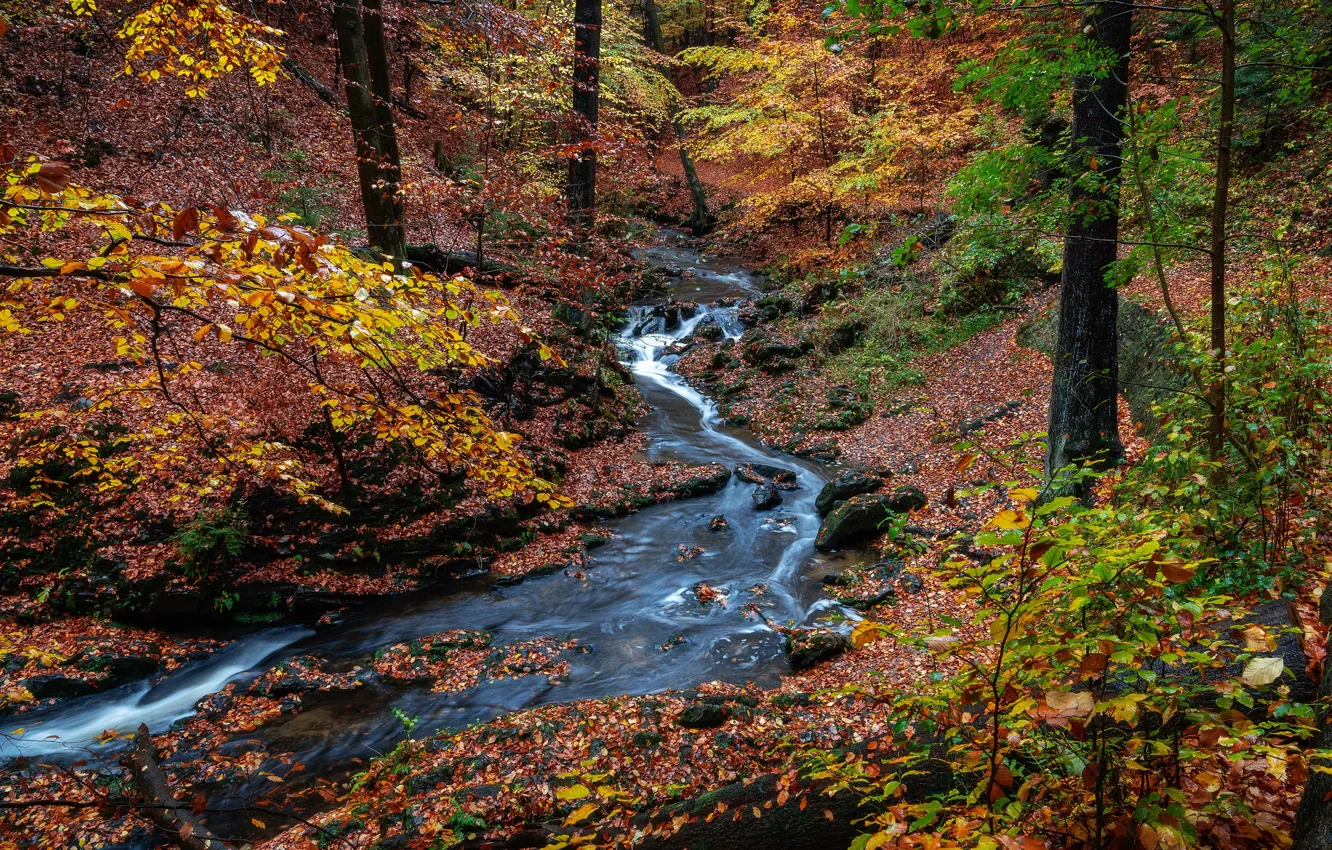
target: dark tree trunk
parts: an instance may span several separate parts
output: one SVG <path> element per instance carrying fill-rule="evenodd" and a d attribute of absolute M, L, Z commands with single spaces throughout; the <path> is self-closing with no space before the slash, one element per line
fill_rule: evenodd
<path fill-rule="evenodd" d="M 659 16 L 655 0 L 643 0 L 644 28 L 644 39 L 647 45 L 663 55 L 665 51 Z"/>
<path fill-rule="evenodd" d="M 216 837 L 194 816 L 191 805 L 177 800 L 158 764 L 153 745 L 146 726 L 141 724 L 136 732 L 134 749 L 129 753 L 128 760 L 133 778 L 141 794 L 149 802 L 146 810 L 150 818 L 163 832 L 167 840 L 186 850 L 226 850 L 228 843 Z"/>
<path fill-rule="evenodd" d="M 602 11 L 601 0 L 575 0 L 574 24 L 575 28 L 575 48 L 573 82 L 573 99 L 574 121 L 572 140 L 575 145 L 587 145 L 595 139 L 598 120 L 599 90 L 600 39 L 602 23 Z M 568 202 L 572 219 L 585 227 L 591 220 L 596 204 L 596 150 L 585 147 L 570 159 L 568 189 Z"/>
<path fill-rule="evenodd" d="M 696 235 L 702 235 L 710 231 L 715 224 L 715 220 L 710 213 L 707 204 L 707 200 L 703 185 L 698 175 L 693 161 L 684 143 L 685 134 L 682 126 L 678 120 L 673 118 L 672 122 L 680 155 L 682 165 L 693 202 L 693 212 L 686 223 Z"/>
<path fill-rule="evenodd" d="M 1065 238 L 1058 336 L 1049 408 L 1047 474 L 1088 459 L 1104 464 L 1116 462 L 1124 455 L 1118 432 L 1117 399 L 1117 332 L 1118 292 L 1106 279 L 1116 258 L 1119 220 L 1119 182 L 1125 126 L 1122 119 L 1127 97 L 1133 5 L 1120 2 L 1107 2 L 1088 8 L 1081 22 L 1093 45 L 1116 56 L 1114 65 L 1100 76 L 1080 75 L 1074 79 L 1069 222 Z"/>
<path fill-rule="evenodd" d="M 1209 448 L 1213 458 L 1219 458 L 1225 441 L 1226 417 L 1225 371 L 1226 365 L 1226 270 L 1228 195 L 1230 179 L 1235 102 L 1235 7 L 1231 0 L 1223 2 L 1219 24 L 1222 37 L 1222 68 L 1220 92 L 1220 110 L 1216 159 L 1216 179 L 1211 220 L 1210 264 L 1211 328 L 1211 346 L 1215 360 L 1215 375 L 1209 390 L 1209 401 L 1212 409 L 1209 425 Z"/>
<path fill-rule="evenodd" d="M 1325 850 L 1332 845 L 1332 784 L 1332 775 L 1310 770 L 1297 813 L 1293 836 L 1294 842 L 1291 850 Z M 1332 749 L 1332 712 L 1324 712 L 1322 719 L 1322 729 L 1317 740 L 1313 743 L 1320 749 Z M 1332 585 L 1325 587 L 1320 607 L 1320 617 L 1324 625 L 1332 625 Z M 1332 664 L 1327 664 L 1318 694 L 1318 698 L 1325 701 L 1332 696 Z"/>
<path fill-rule="evenodd" d="M 337 106 L 337 95 L 291 57 L 287 57 L 282 60 L 282 66 L 296 79 L 308 87 L 323 101 L 330 106 Z"/>
<path fill-rule="evenodd" d="M 334 0 L 334 19 L 348 108 L 353 130 L 361 197 L 366 219 L 369 244 L 388 255 L 401 258 L 406 252 L 400 189 L 400 163 L 391 105 L 391 87 L 379 0 Z"/>

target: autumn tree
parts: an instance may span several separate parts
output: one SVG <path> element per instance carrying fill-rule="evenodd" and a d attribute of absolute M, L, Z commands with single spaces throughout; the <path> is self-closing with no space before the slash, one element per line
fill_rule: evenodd
<path fill-rule="evenodd" d="M 594 145 L 597 131 L 599 102 L 602 13 L 601 0 L 575 0 L 574 25 L 573 112 L 572 140 L 574 152 L 570 160 L 567 195 L 570 212 L 575 221 L 583 225 L 589 223 L 596 207 L 597 154 Z"/>
<path fill-rule="evenodd" d="M 466 341 L 467 329 L 483 322 L 508 325 L 547 360 L 554 355 L 521 325 L 504 297 L 459 279 L 447 280 L 360 257 L 343 244 L 279 218 L 237 214 L 223 207 L 173 209 L 78 186 L 65 163 L 20 158 L 3 148 L 5 189 L 0 206 L 0 273 L 12 297 L 0 311 L 0 334 L 55 334 L 74 313 L 88 314 L 92 337 L 128 365 L 72 414 L 56 406 L 25 411 L 25 418 L 57 425 L 20 442 L 14 462 L 24 482 L 13 498 L 28 510 L 61 513 L 68 492 L 84 489 L 99 500 L 158 488 L 169 501 L 223 495 L 263 486 L 336 514 L 347 514 L 348 477 L 340 456 L 334 464 L 299 450 L 299 436 L 254 421 L 200 391 L 206 364 L 228 357 L 246 362 L 250 383 L 270 387 L 282 397 L 282 417 L 299 429 L 318 421 L 373 453 L 384 450 L 413 458 L 412 471 L 428 484 L 465 476 L 493 498 L 551 499 L 552 488 L 516 449 L 517 437 L 494 427 L 480 398 L 463 387 L 464 373 L 492 362 Z M 320 468 L 336 465 L 334 477 Z"/>
<path fill-rule="evenodd" d="M 406 252 L 401 185 L 401 164 L 393 117 L 390 75 L 380 0 L 334 0 L 333 14 L 348 110 L 352 125 L 359 185 L 370 244 L 390 257 L 402 258 Z"/>
<path fill-rule="evenodd" d="M 1112 274 L 1118 248 L 1121 151 L 1125 135 L 1124 111 L 1127 100 L 1133 5 L 1128 3 L 1108 2 L 1088 7 L 1081 18 L 1087 48 L 1097 60 L 1096 67 L 1074 76 L 1072 142 L 1070 153 L 1069 216 L 1065 236 L 1058 332 L 1049 409 L 1047 475 L 1078 461 L 1116 462 L 1124 453 L 1118 432 L 1118 294 Z"/>

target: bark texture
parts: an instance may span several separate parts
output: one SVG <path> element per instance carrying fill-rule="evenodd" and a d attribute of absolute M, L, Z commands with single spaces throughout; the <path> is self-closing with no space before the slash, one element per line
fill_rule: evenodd
<path fill-rule="evenodd" d="M 1133 5 L 1119 2 L 1108 2 L 1088 7 L 1081 22 L 1090 42 L 1114 56 L 1113 65 L 1097 75 L 1079 75 L 1074 79 L 1069 222 L 1065 238 L 1058 334 L 1049 412 L 1047 473 L 1090 459 L 1104 464 L 1116 462 L 1124 455 L 1117 424 L 1117 333 L 1118 291 L 1107 283 L 1108 267 L 1115 261 L 1119 223 L 1119 188 L 1125 125 L 1122 120 L 1128 92 L 1129 56 Z"/>
<path fill-rule="evenodd" d="M 367 224 L 368 242 L 388 256 L 403 257 L 405 250 L 405 237 L 400 186 L 400 160 L 393 119 L 386 47 L 379 0 L 334 0 L 334 19 L 349 115 L 352 123 L 360 191 Z"/>
<path fill-rule="evenodd" d="M 596 205 L 596 151 L 589 146 L 595 139 L 598 120 L 599 96 L 600 44 L 602 22 L 602 0 L 575 0 L 574 22 L 575 32 L 575 49 L 573 79 L 573 98 L 574 122 L 571 140 L 574 145 L 583 147 L 569 160 L 568 203 L 572 217 L 580 224 L 589 224 Z"/>

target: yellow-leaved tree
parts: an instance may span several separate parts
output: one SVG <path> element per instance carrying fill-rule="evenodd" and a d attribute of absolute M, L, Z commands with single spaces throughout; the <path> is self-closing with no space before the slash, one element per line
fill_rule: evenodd
<path fill-rule="evenodd" d="M 495 325 L 512 347 L 532 346 L 544 360 L 554 356 L 521 322 L 503 296 L 460 279 L 443 279 L 366 255 L 282 219 L 270 220 L 221 207 L 176 209 L 94 191 L 72 183 L 67 164 L 18 157 L 12 148 L 0 150 L 0 281 L 4 286 L 0 332 L 10 356 L 31 362 L 32 381 L 6 392 L 6 414 L 14 440 L 10 460 L 11 508 L 60 514 L 73 491 L 104 501 L 142 490 L 173 502 L 211 501 L 261 486 L 338 514 L 347 511 L 341 497 L 359 488 L 356 471 L 391 466 L 428 481 L 464 479 L 488 498 L 560 503 L 550 483 L 538 477 L 516 446 L 517 437 L 496 428 L 466 384 L 470 373 L 491 363 L 467 338 L 480 325 Z M 323 440 L 312 452 L 311 432 Z"/>
<path fill-rule="evenodd" d="M 155 81 L 165 76 L 179 77 L 187 82 L 186 94 L 191 97 L 205 96 L 209 83 L 227 73 L 244 69 L 261 86 L 275 81 L 284 53 L 275 42 L 283 33 L 222 3 L 193 0 L 156 0 L 141 9 L 125 10 L 117 35 L 126 43 L 124 74 Z M 96 0 L 71 0 L 71 7 L 77 16 L 95 16 L 100 9 Z"/>

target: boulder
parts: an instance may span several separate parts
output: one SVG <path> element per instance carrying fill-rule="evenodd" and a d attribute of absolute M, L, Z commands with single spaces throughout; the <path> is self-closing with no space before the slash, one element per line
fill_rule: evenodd
<path fill-rule="evenodd" d="M 734 475 L 744 481 L 759 485 L 771 485 L 779 489 L 792 490 L 799 488 L 796 473 L 791 470 L 766 464 L 756 463 L 743 463 L 737 465 L 734 470 Z"/>
<path fill-rule="evenodd" d="M 889 509 L 896 513 L 905 513 L 911 511 L 923 509 L 928 503 L 928 499 L 920 489 L 911 485 L 904 485 L 896 488 L 890 496 L 888 503 Z"/>
<path fill-rule="evenodd" d="M 849 639 L 843 634 L 824 628 L 813 628 L 809 629 L 793 629 L 786 636 L 785 649 L 793 670 L 804 670 L 833 658 L 849 650 L 852 645 Z"/>
<path fill-rule="evenodd" d="M 92 672 L 102 672 L 106 675 L 100 686 L 107 688 L 146 678 L 155 674 L 160 666 L 158 659 L 150 655 L 136 655 L 112 652 L 104 654 L 89 656 L 80 661 L 79 668 Z"/>
<path fill-rule="evenodd" d="M 678 721 L 679 725 L 690 729 L 709 728 L 714 728 L 722 725 L 728 718 L 728 711 L 723 705 L 704 702 L 691 705 L 682 712 Z"/>
<path fill-rule="evenodd" d="M 877 537 L 883 524 L 895 514 L 923 508 L 926 503 L 925 495 L 915 487 L 906 486 L 897 488 L 892 494 L 863 494 L 855 496 L 833 509 L 824 520 L 816 540 L 816 548 L 822 551 L 838 548 L 847 544 Z"/>
<path fill-rule="evenodd" d="M 96 691 L 97 687 L 89 681 L 57 674 L 49 674 L 26 678 L 19 682 L 20 687 L 25 688 L 36 700 L 57 699 L 66 699 L 85 696 Z"/>
<path fill-rule="evenodd" d="M 751 498 L 755 510 L 768 510 L 782 504 L 782 497 L 780 491 L 773 484 L 760 484 L 753 492 Z"/>
<path fill-rule="evenodd" d="M 857 495 L 875 490 L 884 483 L 881 479 L 853 470 L 848 470 L 835 479 L 827 483 L 819 492 L 815 504 L 820 516 L 825 516 L 832 511 L 838 502 L 847 500 Z"/>

